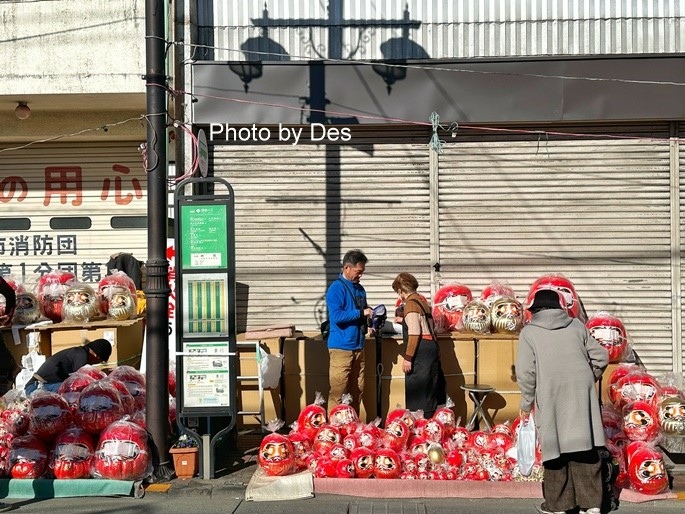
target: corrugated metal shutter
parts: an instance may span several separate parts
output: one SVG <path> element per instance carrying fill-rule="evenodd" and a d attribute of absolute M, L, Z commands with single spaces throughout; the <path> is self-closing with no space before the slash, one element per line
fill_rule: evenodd
<path fill-rule="evenodd" d="M 532 282 L 541 274 L 560 272 L 573 281 L 589 315 L 605 309 L 623 319 L 637 353 L 651 372 L 670 371 L 672 366 L 671 251 L 671 222 L 668 127 L 663 126 L 649 134 L 656 139 L 617 139 L 580 137 L 565 140 L 521 141 L 516 140 L 448 142 L 439 158 L 439 226 L 441 282 L 457 281 L 468 285 L 476 297 L 492 280 L 508 283 L 523 300 Z"/>
<path fill-rule="evenodd" d="M 394 133 L 386 127 L 374 137 L 374 128 L 354 128 L 354 146 L 328 145 L 225 145 L 212 147 L 214 174 L 227 179 L 235 191 L 236 263 L 239 330 L 277 323 L 290 323 L 305 331 L 317 330 L 325 311 L 325 292 L 328 284 L 338 276 L 342 256 L 350 249 L 361 248 L 370 260 L 363 281 L 371 305 L 386 303 L 392 312 L 396 298 L 390 284 L 399 271 L 413 271 L 424 288 L 429 291 L 429 225 L 428 134 L 416 138 L 401 131 Z"/>
<path fill-rule="evenodd" d="M 679 238 L 676 245 L 676 251 L 674 255 L 678 262 L 680 273 L 679 289 L 674 292 L 674 296 L 680 307 L 679 311 L 681 324 L 679 333 L 680 339 L 680 352 L 675 353 L 679 353 L 681 360 L 679 370 L 674 364 L 674 370 L 682 373 L 685 368 L 685 345 L 683 342 L 683 337 L 684 329 L 681 322 L 685 319 L 685 301 L 683 301 L 683 293 L 685 290 L 685 254 L 683 250 L 682 244 L 685 239 L 685 143 L 685 124 L 681 123 L 679 132 L 677 134 L 679 139 L 673 141 L 675 159 L 678 170 L 677 175 L 677 186 L 675 189 L 679 195 L 677 199 L 679 225 L 677 235 Z"/>
<path fill-rule="evenodd" d="M 0 233 L 0 273 L 13 275 L 30 286 L 36 283 L 41 274 L 52 269 L 67 269 L 75 272 L 79 281 L 95 283 L 106 274 L 106 264 L 112 254 L 125 251 L 144 262 L 147 258 L 147 183 L 139 147 L 141 141 L 112 142 L 70 142 L 34 144 L 20 149 L 21 144 L 0 144 L 0 201 L 3 205 Z M 79 221 L 87 228 L 70 228 Z"/>

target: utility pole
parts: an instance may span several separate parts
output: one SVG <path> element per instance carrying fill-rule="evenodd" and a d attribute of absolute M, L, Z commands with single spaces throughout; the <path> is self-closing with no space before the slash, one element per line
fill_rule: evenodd
<path fill-rule="evenodd" d="M 171 478 L 173 470 L 169 463 L 168 442 L 168 377 L 169 363 L 167 310 L 170 291 L 168 283 L 168 261 L 166 257 L 167 209 L 167 163 L 166 140 L 167 113 L 166 109 L 165 30 L 166 3 L 162 0 L 145 0 L 146 49 L 147 137 L 147 157 L 146 161 L 148 205 L 148 248 L 146 296 L 147 301 L 146 348 L 146 423 L 160 459 L 154 470 L 153 481 L 162 481 Z"/>

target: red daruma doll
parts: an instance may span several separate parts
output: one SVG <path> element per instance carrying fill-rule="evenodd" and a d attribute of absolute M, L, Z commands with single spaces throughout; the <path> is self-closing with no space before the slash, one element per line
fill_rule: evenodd
<path fill-rule="evenodd" d="M 60 270 L 54 270 L 42 276 L 39 280 L 38 284 L 37 295 L 40 305 L 41 313 L 46 317 L 57 323 L 62 322 L 62 309 L 65 293 L 75 281 L 76 277 L 73 273 Z"/>
<path fill-rule="evenodd" d="M 641 441 L 636 441 L 628 445 L 625 450 L 627 465 L 627 469 L 630 488 L 640 493 L 650 495 L 660 494 L 668 489 L 669 483 L 663 459 L 663 454 L 650 445 Z"/>
<path fill-rule="evenodd" d="M 531 305 L 537 291 L 544 289 L 550 289 L 555 290 L 560 293 L 564 300 L 564 309 L 572 318 L 579 318 L 581 314 L 580 301 L 574 286 L 572 282 L 562 274 L 551 273 L 541 276 L 531 285 L 527 299 L 526 305 Z M 582 317 L 581 321 L 585 321 Z"/>
<path fill-rule="evenodd" d="M 320 427 L 327 423 L 326 409 L 323 406 L 325 401 L 321 393 L 317 391 L 315 395 L 315 399 L 314 403 L 310 404 L 303 408 L 298 417 L 297 424 L 297 430 L 302 433 L 308 438 L 310 442 L 313 441 Z"/>
<path fill-rule="evenodd" d="M 295 469 L 295 452 L 292 442 L 285 436 L 275 432 L 285 424 L 281 419 L 268 422 L 266 429 L 272 433 L 264 437 L 260 445 L 258 456 L 258 463 L 267 475 L 272 476 L 281 476 L 291 474 Z"/>
<path fill-rule="evenodd" d="M 587 321 L 586 326 L 595 340 L 596 340 L 608 351 L 609 355 L 610 363 L 617 363 L 622 361 L 626 353 L 628 345 L 627 335 L 625 327 L 620 319 L 605 312 L 599 312 Z"/>
<path fill-rule="evenodd" d="M 464 307 L 473 299 L 471 290 L 467 286 L 456 283 L 443 286 L 436 292 L 433 301 L 433 310 L 432 314 L 437 326 L 444 332 L 449 332 L 457 330 L 462 326 L 462 318 Z"/>

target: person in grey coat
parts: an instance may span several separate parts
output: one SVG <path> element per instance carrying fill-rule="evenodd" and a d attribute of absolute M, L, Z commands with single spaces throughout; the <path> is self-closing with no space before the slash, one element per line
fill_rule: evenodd
<path fill-rule="evenodd" d="M 563 299 L 558 291 L 544 289 L 537 292 L 529 309 L 533 315 L 531 320 L 520 332 L 516 365 L 517 382 L 521 392 L 520 413 L 523 420 L 534 410 L 534 418 L 541 446 L 544 471 L 543 494 L 545 501 L 538 510 L 543 513 L 561 513 L 578 508 L 590 514 L 599 514 L 603 491 L 598 447 L 605 445 L 600 406 L 595 384 L 609 363 L 608 352 L 591 336 L 589 331 L 580 320 L 571 317 L 562 309 Z"/>

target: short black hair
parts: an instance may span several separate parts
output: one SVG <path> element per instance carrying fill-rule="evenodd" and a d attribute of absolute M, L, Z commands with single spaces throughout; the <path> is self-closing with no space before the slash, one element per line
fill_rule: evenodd
<path fill-rule="evenodd" d="M 347 252 L 344 257 L 342 263 L 343 267 L 347 265 L 355 266 L 360 263 L 367 265 L 368 259 L 362 251 L 358 249 L 354 249 Z"/>

